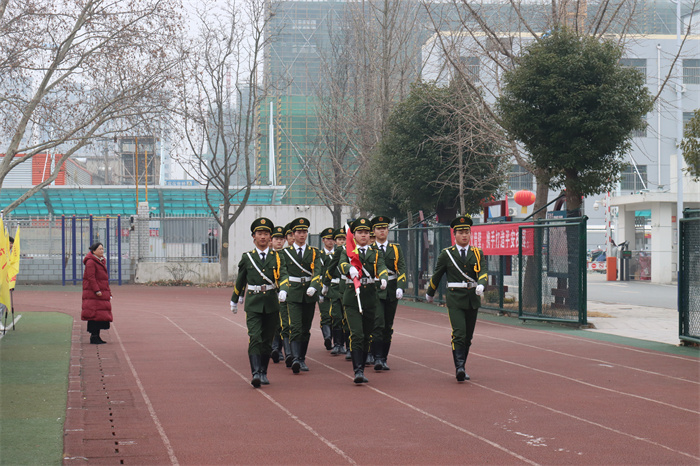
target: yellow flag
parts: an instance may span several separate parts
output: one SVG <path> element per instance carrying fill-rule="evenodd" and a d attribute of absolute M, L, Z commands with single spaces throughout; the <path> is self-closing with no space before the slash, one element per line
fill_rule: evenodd
<path fill-rule="evenodd" d="M 0 217 L 0 303 L 4 304 L 7 308 L 7 310 L 11 310 L 11 300 L 8 274 L 9 264 L 9 238 L 2 220 Z"/>
<path fill-rule="evenodd" d="M 8 273 L 9 285 L 10 289 L 15 289 L 16 279 L 19 272 L 20 262 L 20 228 L 18 224 L 14 239 L 14 243 L 10 252 L 9 261 L 9 268 Z"/>

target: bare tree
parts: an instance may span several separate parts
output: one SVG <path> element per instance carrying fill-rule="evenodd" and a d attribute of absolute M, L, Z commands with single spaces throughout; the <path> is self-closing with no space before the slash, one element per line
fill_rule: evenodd
<path fill-rule="evenodd" d="M 8 173 L 20 164 L 41 153 L 59 153 L 61 158 L 51 167 L 50 176 L 4 208 L 7 213 L 42 188 L 55 180 L 64 161 L 84 147 L 104 137 L 128 131 L 162 111 L 166 107 L 177 57 L 168 49 L 180 32 L 179 11 L 174 0 L 145 0 L 137 3 L 126 0 L 107 1 L 103 0 L 27 0 L 19 2 L 0 0 L 0 151 L 5 153 L 0 165 L 0 189 Z"/>
<path fill-rule="evenodd" d="M 643 5 L 639 0 L 626 0 L 619 2 L 603 1 L 594 3 L 583 0 L 554 0 L 548 3 L 507 1 L 503 2 L 455 0 L 437 1 L 425 0 L 424 7 L 435 34 L 432 43 L 433 53 L 440 56 L 442 69 L 437 71 L 437 75 L 454 70 L 463 75 L 465 82 L 475 90 L 481 90 L 483 108 L 493 120 L 500 124 L 500 119 L 494 109 L 496 97 L 500 94 L 503 74 L 517 66 L 519 54 L 527 42 L 539 41 L 548 30 L 566 26 L 580 35 L 588 35 L 600 38 L 613 34 L 620 43 L 628 42 Z M 535 211 L 546 205 L 551 180 L 558 174 L 546 168 L 536 166 L 515 140 L 508 141 L 509 155 L 535 176 L 537 183 Z M 459 64 L 466 59 L 473 59 L 480 72 L 478 79 Z M 664 79 L 655 98 L 658 99 L 670 77 L 671 72 Z M 543 208 L 536 217 L 543 218 L 546 214 Z M 682 53 L 678 49 L 674 63 Z M 685 37 L 691 33 L 688 26 Z"/>
<path fill-rule="evenodd" d="M 183 63 L 181 68 L 182 90 L 180 115 L 184 122 L 182 129 L 191 157 L 180 157 L 181 164 L 189 174 L 204 185 L 206 200 L 209 210 L 222 228 L 221 269 L 221 281 L 228 282 L 229 245 L 229 230 L 247 204 L 254 182 L 254 146 L 257 136 L 257 113 L 259 105 L 266 97 L 266 91 L 261 87 L 262 77 L 261 63 L 266 42 L 270 39 L 263 34 L 272 13 L 266 6 L 270 6 L 266 0 L 250 0 L 240 1 L 228 0 L 224 2 L 206 2 L 199 5 L 196 13 L 198 31 L 196 37 L 182 44 Z"/>

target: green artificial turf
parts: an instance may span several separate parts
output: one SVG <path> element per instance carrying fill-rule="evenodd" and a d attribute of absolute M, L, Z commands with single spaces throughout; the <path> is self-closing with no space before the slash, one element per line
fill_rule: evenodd
<path fill-rule="evenodd" d="M 63 445 L 63 427 L 65 418 L 70 357 L 72 318 L 65 314 L 53 312 L 23 312 L 15 330 L 9 329 L 0 340 L 0 465 L 62 465 Z"/>

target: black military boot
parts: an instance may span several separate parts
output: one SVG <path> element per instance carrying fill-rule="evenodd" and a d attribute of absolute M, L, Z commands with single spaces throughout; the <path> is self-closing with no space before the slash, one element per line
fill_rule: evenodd
<path fill-rule="evenodd" d="M 282 351 L 282 346 L 281 337 L 278 335 L 274 337 L 272 344 L 272 349 L 270 355 L 271 360 L 272 358 L 273 363 L 277 364 L 279 362 Z"/>
<path fill-rule="evenodd" d="M 291 351 L 293 359 L 292 362 L 291 367 L 294 374 L 298 374 L 300 372 L 301 366 L 302 342 L 298 341 L 291 341 Z"/>
<path fill-rule="evenodd" d="M 383 342 L 378 341 L 372 343 L 371 349 L 373 353 L 374 361 L 374 370 L 379 371 L 383 370 L 383 365 L 382 361 L 384 352 L 383 349 Z"/>
<path fill-rule="evenodd" d="M 364 352 L 360 350 L 354 350 L 350 352 L 353 365 L 354 377 L 354 383 L 359 384 L 364 383 L 368 383 L 368 379 L 364 375 L 364 362 L 366 357 Z"/>
<path fill-rule="evenodd" d="M 293 361 L 293 356 L 289 339 L 289 337 L 284 337 L 283 340 L 283 345 L 285 356 L 285 364 L 287 368 L 291 368 Z"/>
<path fill-rule="evenodd" d="M 259 388 L 261 385 L 261 378 L 260 373 L 262 360 L 261 362 L 261 355 L 257 354 L 249 354 L 250 366 L 251 366 L 252 378 L 251 383 L 254 388 Z"/>
<path fill-rule="evenodd" d="M 305 357 L 308 349 L 309 341 L 303 341 L 305 342 L 300 342 L 301 344 L 300 366 L 300 370 L 305 372 L 310 371 L 308 367 L 305 363 Z"/>
<path fill-rule="evenodd" d="M 260 374 L 261 384 L 264 385 L 269 385 L 269 381 L 267 377 L 267 372 L 269 361 L 272 358 L 268 355 L 261 355 L 261 361 Z"/>
<path fill-rule="evenodd" d="M 370 366 L 374 365 L 374 353 L 373 348 L 375 344 L 373 341 L 370 345 L 369 351 L 365 353 L 366 355 L 365 366 Z"/>
<path fill-rule="evenodd" d="M 466 380 L 470 380 L 469 375 L 465 371 L 465 365 L 467 357 L 467 350 L 464 348 L 459 348 L 454 350 L 453 351 L 453 356 L 454 362 L 456 369 L 456 379 L 461 382 Z"/>
<path fill-rule="evenodd" d="M 331 350 L 333 346 L 332 341 L 332 334 L 331 327 L 328 325 L 322 325 L 321 328 L 322 334 L 324 341 L 324 346 L 326 350 Z"/>
<path fill-rule="evenodd" d="M 390 340 L 389 342 L 383 342 L 383 346 L 382 365 L 382 370 L 386 371 L 390 370 L 389 366 L 387 364 L 387 360 L 389 351 L 391 344 Z"/>
<path fill-rule="evenodd" d="M 340 354 L 344 352 L 343 347 L 343 334 L 342 329 L 333 329 L 332 331 L 334 343 L 334 347 L 330 352 L 331 355 L 336 355 Z"/>

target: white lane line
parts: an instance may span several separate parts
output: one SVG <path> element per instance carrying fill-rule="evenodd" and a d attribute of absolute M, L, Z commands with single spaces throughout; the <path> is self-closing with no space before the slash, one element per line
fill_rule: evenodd
<path fill-rule="evenodd" d="M 263 390 L 256 390 L 256 392 L 263 396 L 274 405 L 281 410 L 288 416 L 303 427 L 327 446 L 350 464 L 358 464 L 335 444 L 323 436 L 312 427 L 306 423 L 297 416 L 291 412 Z M 248 377 L 236 369 L 200 342 L 184 329 L 167 316 L 163 315 L 162 316 L 198 345 L 207 352 L 215 359 L 221 363 L 227 368 L 238 376 L 247 383 L 249 382 Z M 216 314 L 214 314 L 244 329 L 247 331 L 246 327 L 226 317 Z"/>
<path fill-rule="evenodd" d="M 541 404 L 531 400 L 496 389 L 487 386 L 470 380 L 470 384 L 494 393 L 514 399 L 560 415 L 566 417 L 609 431 L 635 440 L 650 444 L 681 455 L 700 461 L 700 457 L 675 449 L 644 437 L 640 437 L 581 417 Z M 454 374 L 439 370 L 412 360 L 397 356 L 392 353 L 392 358 L 402 360 L 439 373 L 454 376 Z"/>
<path fill-rule="evenodd" d="M 480 319 L 478 324 L 484 324 L 504 328 L 514 329 L 518 331 L 530 332 L 555 336 L 559 338 L 574 340 L 581 342 L 585 342 L 589 344 L 614 348 L 617 350 L 624 350 L 649 355 L 674 359 L 679 359 L 684 361 L 697 362 L 698 358 L 675 355 L 662 352 L 645 350 L 624 345 L 616 344 L 595 340 L 588 338 L 569 335 L 556 332 L 519 327 L 513 325 L 503 324 Z M 444 329 L 447 327 L 428 323 L 413 319 L 398 316 L 394 319 L 404 319 L 413 322 Z M 476 335 L 482 335 L 477 332 Z M 444 318 L 447 318 L 446 313 Z"/>
<path fill-rule="evenodd" d="M 2 324 L 0 323 L 0 334 L 0 339 L 5 336 L 6 331 L 13 328 L 17 322 L 22 316 L 21 314 L 16 316 L 12 322 L 6 327 Z"/>
<path fill-rule="evenodd" d="M 700 415 L 700 411 L 677 406 L 672 404 L 638 395 L 617 390 L 576 379 L 571 377 L 518 363 L 490 356 L 476 352 L 469 353 L 488 359 L 519 367 L 541 373 L 560 378 L 589 387 L 613 393 L 620 395 L 638 399 L 694 414 Z M 431 343 L 445 347 L 450 347 L 447 344 L 407 334 L 397 333 L 400 335 L 422 341 Z"/>
<path fill-rule="evenodd" d="M 115 325 L 111 325 L 113 329 L 128 365 L 132 373 L 152 419 L 166 448 L 172 465 L 174 466 L 178 466 L 179 464 L 173 448 L 163 428 L 141 381 L 133 365 Z"/>

